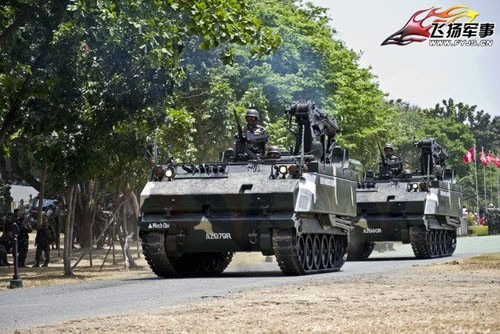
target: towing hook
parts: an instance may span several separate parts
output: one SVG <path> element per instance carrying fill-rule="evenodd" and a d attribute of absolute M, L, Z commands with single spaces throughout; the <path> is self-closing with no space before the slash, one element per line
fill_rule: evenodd
<path fill-rule="evenodd" d="M 252 230 L 252 232 L 248 234 L 250 244 L 254 245 L 255 244 L 257 243 L 258 232 L 257 234 L 256 230 Z"/>

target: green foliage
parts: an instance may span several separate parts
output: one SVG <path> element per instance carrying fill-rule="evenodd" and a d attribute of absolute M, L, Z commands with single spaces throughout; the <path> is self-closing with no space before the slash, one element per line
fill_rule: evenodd
<path fill-rule="evenodd" d="M 474 236 L 484 236 L 488 235 L 488 226 L 469 226 L 468 229 L 472 231 L 471 235 Z"/>
<path fill-rule="evenodd" d="M 219 62 L 233 61 L 232 45 L 250 45 L 250 52 L 257 58 L 275 50 L 280 42 L 280 38 L 249 12 L 246 1 L 227 0 L 177 1 L 68 0 L 47 2 L 34 14 L 31 7 L 16 1 L 10 1 L 0 7 L 1 40 L 0 67 L 0 142 L 4 152 L 16 152 L 26 173 L 41 168 L 44 161 L 49 163 L 50 183 L 61 189 L 71 184 L 96 178 L 125 183 L 137 177 L 136 171 L 145 169 L 144 150 L 155 128 L 160 128 L 160 138 L 166 151 L 182 152 L 181 157 L 192 158 L 196 151 L 192 144 L 192 137 L 196 130 L 193 125 L 197 118 L 181 105 L 174 106 L 173 90 L 187 73 L 183 67 L 186 45 L 190 43 L 196 48 L 211 49 L 221 44 Z M 215 99 L 206 103 L 208 109 L 225 101 Z M 12 22 L 16 22 L 15 29 L 6 29 Z M 25 21 L 16 21 L 23 16 L 30 18 Z M 200 113 L 202 120 L 207 114 Z M 215 87 L 214 91 L 225 89 Z"/>
<path fill-rule="evenodd" d="M 389 123 L 394 113 L 392 107 L 384 102 L 384 95 L 379 89 L 374 77 L 368 69 L 361 69 L 358 64 L 359 57 L 340 41 L 335 40 L 324 9 L 301 3 L 297 5 L 290 0 L 252 2 L 251 9 L 254 14 L 281 36 L 282 43 L 274 54 L 259 59 L 249 56 L 248 48 L 238 47 L 234 48 L 235 62 L 232 67 L 222 66 L 216 59 L 217 53 L 202 54 L 191 45 L 186 50 L 186 67 L 188 75 L 179 90 L 178 101 L 183 104 L 195 115 L 210 113 L 205 102 L 219 97 L 223 103 L 222 119 L 213 117 L 203 120 L 197 115 L 196 128 L 200 122 L 208 121 L 202 131 L 197 129 L 194 139 L 199 158 L 216 157 L 216 152 L 234 143 L 235 121 L 231 110 L 235 107 L 242 120 L 245 108 L 252 106 L 259 110 L 262 121 L 270 133 L 272 142 L 287 150 L 292 144 L 292 137 L 284 126 L 284 106 L 297 102 L 313 101 L 328 114 L 338 116 L 344 131 L 338 139 L 341 144 L 352 149 L 352 155 L 375 158 L 376 152 L 367 148 L 377 139 L 387 136 Z M 224 88 L 223 98 L 220 90 L 212 89 L 222 84 Z"/>

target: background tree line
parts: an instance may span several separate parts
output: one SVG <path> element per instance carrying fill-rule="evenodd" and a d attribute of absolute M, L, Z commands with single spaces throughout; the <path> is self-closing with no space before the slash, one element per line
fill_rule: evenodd
<path fill-rule="evenodd" d="M 236 128 L 233 110 L 243 119 L 246 108 L 252 106 L 258 109 L 274 143 L 288 150 L 291 138 L 282 124 L 284 107 L 297 101 L 315 101 L 320 108 L 339 119 L 343 129 L 337 141 L 350 150 L 350 156 L 361 161 L 363 170 L 377 168 L 379 153 L 375 143 L 393 142 L 400 156 L 412 163 L 415 158 L 413 141 L 426 137 L 433 137 L 446 147 L 450 156 L 448 167 L 455 169 L 466 194 L 474 194 L 473 168 L 461 162 L 463 154 L 473 145 L 494 151 L 500 145 L 499 118 L 492 119 L 487 112 L 459 102 L 460 96 L 436 103 L 436 107 L 426 110 L 401 101 L 390 101 L 380 89 L 371 69 L 359 66 L 359 55 L 337 38 L 325 10 L 303 1 L 279 0 L 242 1 L 230 0 L 175 0 L 165 1 L 143 0 L 38 0 L 8 1 L 0 6 L 0 169 L 3 180 L 7 179 L 6 158 L 10 161 L 12 171 L 44 194 L 62 194 L 74 199 L 76 222 L 84 245 L 90 246 L 95 203 L 104 200 L 104 194 L 112 194 L 117 202 L 134 196 L 147 180 L 150 164 L 146 151 L 156 133 L 162 160 L 172 155 L 177 161 L 215 160 L 220 152 L 233 145 Z"/>

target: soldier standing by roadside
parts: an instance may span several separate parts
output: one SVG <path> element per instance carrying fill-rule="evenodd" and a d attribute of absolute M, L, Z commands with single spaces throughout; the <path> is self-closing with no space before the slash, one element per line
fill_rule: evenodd
<path fill-rule="evenodd" d="M 19 218 L 18 222 L 20 229 L 18 236 L 18 254 L 19 252 L 18 261 L 18 267 L 25 267 L 25 263 L 27 256 L 29 245 L 29 234 L 32 230 L 31 226 L 24 216 Z"/>
<path fill-rule="evenodd" d="M 47 267 L 50 260 L 50 246 L 54 239 L 54 235 L 55 235 L 53 227 L 49 225 L 47 214 L 43 213 L 41 226 L 37 230 L 37 234 L 35 240 L 36 251 L 35 258 L 35 263 L 33 267 L 40 267 L 40 260 L 42 251 L 44 252 L 45 258 L 44 264 L 41 266 Z"/>
<path fill-rule="evenodd" d="M 11 229 L 7 229 L 2 235 L 0 238 L 0 266 L 6 266 L 10 265 L 7 260 L 7 254 L 11 253 L 12 255 L 14 243 L 14 238 L 13 233 Z"/>

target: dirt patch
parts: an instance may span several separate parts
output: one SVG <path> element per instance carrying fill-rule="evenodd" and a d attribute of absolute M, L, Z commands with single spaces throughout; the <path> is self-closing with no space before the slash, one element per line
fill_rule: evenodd
<path fill-rule="evenodd" d="M 154 312 L 129 314 L 72 321 L 57 325 L 15 331 L 18 333 L 100 333 L 104 332 L 125 333 L 289 333 L 297 332 L 316 333 L 453 333 L 498 333 L 500 329 L 500 280 L 500 254 L 490 254 L 478 257 L 450 261 L 441 264 L 426 266 L 416 266 L 403 272 L 391 275 L 362 276 L 354 281 L 350 278 L 316 281 L 299 285 L 292 285 L 261 289 L 254 291 L 234 294 L 228 297 L 215 297 L 199 303 L 163 308 Z M 264 260 L 262 256 L 235 256 L 241 263 Z"/>

